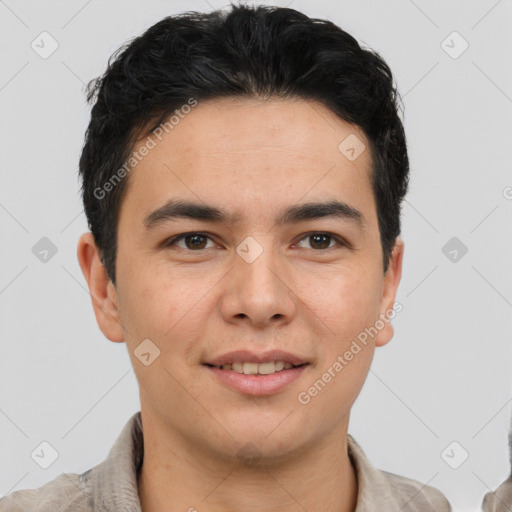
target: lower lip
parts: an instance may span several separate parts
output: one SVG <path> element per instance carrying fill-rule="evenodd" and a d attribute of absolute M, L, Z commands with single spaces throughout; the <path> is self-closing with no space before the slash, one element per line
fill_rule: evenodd
<path fill-rule="evenodd" d="M 280 391 L 297 379 L 308 366 L 307 364 L 301 366 L 279 371 L 268 375 L 248 375 L 239 373 L 229 370 L 225 370 L 215 367 L 205 366 L 211 371 L 226 385 L 230 388 L 244 394 L 258 396 L 270 395 Z"/>

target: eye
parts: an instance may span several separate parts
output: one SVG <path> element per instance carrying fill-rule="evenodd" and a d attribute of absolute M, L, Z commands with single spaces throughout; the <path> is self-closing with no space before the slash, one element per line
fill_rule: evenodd
<path fill-rule="evenodd" d="M 207 247 L 208 239 L 213 243 L 213 241 L 209 235 L 202 232 L 190 232 L 178 235 L 164 242 L 163 246 L 166 247 L 177 246 L 183 249 L 195 252 L 207 249 L 214 246 Z M 331 248 L 337 244 L 339 246 L 348 246 L 348 244 L 338 237 L 330 233 L 322 232 L 315 232 L 307 235 L 300 240 L 298 245 L 305 240 L 309 239 L 311 243 L 310 248 L 317 250 L 323 250 Z M 177 243 L 184 241 L 184 246 Z M 331 245 L 332 241 L 336 244 Z"/>
<path fill-rule="evenodd" d="M 179 241 L 183 240 L 186 246 L 178 246 L 184 249 L 188 249 L 193 251 L 206 249 L 212 247 L 206 247 L 205 244 L 206 239 L 211 239 L 207 234 L 199 232 L 193 232 L 189 233 L 185 233 L 172 238 L 164 243 L 165 247 L 176 245 Z"/>
<path fill-rule="evenodd" d="M 299 243 L 299 244 L 304 240 L 310 239 L 312 242 L 311 244 L 313 249 L 326 249 L 330 248 L 330 242 L 334 241 L 340 246 L 345 246 L 347 245 L 343 240 L 336 236 L 330 233 L 317 232 L 306 235 Z"/>

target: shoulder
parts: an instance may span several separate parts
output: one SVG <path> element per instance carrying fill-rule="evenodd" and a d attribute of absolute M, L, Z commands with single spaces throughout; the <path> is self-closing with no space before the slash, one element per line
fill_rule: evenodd
<path fill-rule="evenodd" d="M 71 473 L 60 475 L 53 480 L 36 489 L 25 489 L 16 491 L 3 497 L 0 501 L 0 512 L 53 512 L 57 511 L 62 512 L 88 512 L 93 510 L 88 501 L 86 494 L 81 490 L 80 479 L 80 475 Z"/>
<path fill-rule="evenodd" d="M 359 487 L 358 496 L 357 511 L 368 511 L 378 509 L 382 512 L 394 512 L 398 510 L 402 512 L 451 512 L 451 507 L 447 499 L 439 490 L 415 480 L 392 473 L 378 469 L 371 463 L 358 443 L 349 434 L 348 439 L 348 452 L 356 471 Z"/>
<path fill-rule="evenodd" d="M 512 502 L 512 475 L 509 479 L 499 486 L 496 490 L 485 495 L 482 506 L 484 512 L 507 512 L 511 510 Z"/>
<path fill-rule="evenodd" d="M 446 497 L 437 489 L 413 479 L 408 478 L 395 474 L 384 471 L 380 471 L 381 475 L 388 483 L 391 492 L 403 507 L 402 512 L 425 512 L 429 511 L 436 512 L 448 512 L 452 511 L 450 504 Z"/>

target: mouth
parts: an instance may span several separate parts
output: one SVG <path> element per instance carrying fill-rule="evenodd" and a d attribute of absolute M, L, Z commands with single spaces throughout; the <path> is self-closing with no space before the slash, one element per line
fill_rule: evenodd
<path fill-rule="evenodd" d="M 295 365 L 287 361 L 278 360 L 276 361 L 271 361 L 259 363 L 255 362 L 236 362 L 216 365 L 205 363 L 205 366 L 221 370 L 234 372 L 239 374 L 261 376 L 270 375 L 292 369 L 303 367 L 310 363 L 304 363 Z"/>
<path fill-rule="evenodd" d="M 274 395 L 290 386 L 306 369 L 311 364 L 298 356 L 282 351 L 276 350 L 260 354 L 256 354 L 249 351 L 242 351 L 232 352 L 203 364 L 213 377 L 215 381 L 231 391 L 244 395 L 261 396 Z"/>
<path fill-rule="evenodd" d="M 212 375 L 216 382 L 231 390 L 245 395 L 264 396 L 275 394 L 283 390 L 299 377 L 311 363 L 301 356 L 281 350 L 270 350 L 260 353 L 256 353 L 250 350 L 237 350 L 201 363 Z"/>

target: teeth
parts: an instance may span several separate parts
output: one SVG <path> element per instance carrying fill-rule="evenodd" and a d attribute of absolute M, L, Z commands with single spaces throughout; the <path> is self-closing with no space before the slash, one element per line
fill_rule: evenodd
<path fill-rule="evenodd" d="M 269 362 L 267 363 L 262 363 L 258 365 L 257 366 L 256 364 L 258 373 L 266 375 L 266 374 L 270 374 L 275 373 L 275 363 L 273 362 Z"/>
<path fill-rule="evenodd" d="M 231 370 L 240 373 L 251 375 L 259 374 L 264 375 L 272 374 L 283 369 L 289 369 L 293 367 L 291 363 L 280 361 L 274 361 L 257 364 L 259 363 L 249 362 L 242 363 L 240 362 L 235 362 L 232 364 L 225 364 L 220 367 L 224 370 Z"/>
<path fill-rule="evenodd" d="M 246 374 L 257 374 L 258 372 L 258 363 L 257 363 L 245 362 L 247 363 L 243 363 L 243 373 Z"/>

